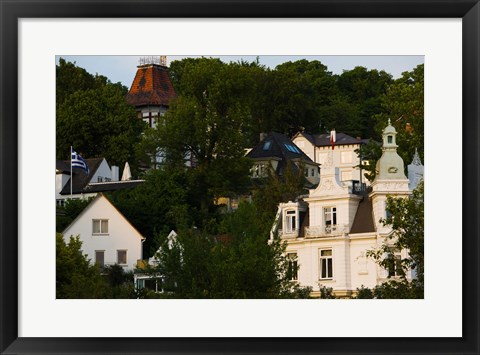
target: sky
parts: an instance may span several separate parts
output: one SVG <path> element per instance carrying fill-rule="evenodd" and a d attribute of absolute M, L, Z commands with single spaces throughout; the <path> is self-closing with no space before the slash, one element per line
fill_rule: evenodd
<path fill-rule="evenodd" d="M 350 70 L 357 66 L 363 66 L 370 70 L 372 69 L 383 70 L 390 74 L 395 78 L 400 77 L 403 72 L 410 71 L 418 65 L 424 63 L 424 56 L 408 56 L 404 55 L 394 56 L 280 56 L 267 55 L 258 57 L 261 64 L 273 69 L 278 65 L 285 62 L 306 59 L 310 61 L 317 60 L 327 66 L 328 70 L 336 74 L 341 74 L 346 70 Z M 101 56 L 82 55 L 78 56 L 56 56 L 57 65 L 60 57 L 68 61 L 77 63 L 76 65 L 85 69 L 92 74 L 97 74 L 105 76 L 113 83 L 121 82 L 125 86 L 130 87 L 134 78 L 139 60 L 143 56 Z M 225 62 L 244 60 L 250 62 L 255 60 L 257 56 L 210 56 L 218 58 Z M 186 56 L 167 56 L 167 64 L 174 60 L 180 60 Z M 189 56 L 192 57 L 201 57 L 199 56 Z M 206 54 L 205 57 L 211 57 Z"/>

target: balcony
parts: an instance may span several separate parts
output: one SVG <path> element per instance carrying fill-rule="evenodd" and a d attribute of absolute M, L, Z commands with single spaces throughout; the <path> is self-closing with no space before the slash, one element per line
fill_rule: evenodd
<path fill-rule="evenodd" d="M 278 235 L 279 235 L 281 239 L 294 239 L 298 237 L 299 235 L 299 230 L 287 230 L 279 229 L 278 231 Z"/>
<path fill-rule="evenodd" d="M 305 227 L 305 238 L 322 238 L 342 236 L 348 234 L 349 230 L 348 225 L 328 225 L 324 226 L 317 226 Z"/>

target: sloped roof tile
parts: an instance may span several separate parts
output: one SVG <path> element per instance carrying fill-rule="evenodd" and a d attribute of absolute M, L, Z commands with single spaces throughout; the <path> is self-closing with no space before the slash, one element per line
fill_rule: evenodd
<path fill-rule="evenodd" d="M 169 106 L 171 100 L 177 97 L 169 76 L 168 68 L 160 65 L 152 64 L 142 65 L 137 67 L 137 71 L 134 79 L 126 98 L 128 104 L 135 106 L 144 106 L 148 105 L 161 106 Z"/>

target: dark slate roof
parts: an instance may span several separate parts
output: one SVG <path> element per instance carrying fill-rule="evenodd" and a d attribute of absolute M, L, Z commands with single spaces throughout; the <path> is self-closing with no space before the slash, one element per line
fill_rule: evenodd
<path fill-rule="evenodd" d="M 246 156 L 255 160 L 278 160 L 279 162 L 276 173 L 283 176 L 283 172 L 288 162 L 292 160 L 305 162 L 306 163 L 316 164 L 297 146 L 285 135 L 275 132 L 270 132 L 265 138 L 265 139 L 259 142 Z M 297 169 L 296 165 L 292 165 L 293 169 Z"/>
<path fill-rule="evenodd" d="M 83 192 L 84 187 L 89 183 L 92 176 L 94 175 L 104 158 L 93 158 L 89 159 L 84 159 L 89 169 L 89 175 L 87 176 L 84 170 L 80 168 L 74 167 L 73 170 L 72 190 L 74 194 L 78 194 Z M 60 193 L 62 195 L 70 195 L 70 178 L 65 185 Z M 70 161 L 63 161 L 68 167 L 68 171 L 70 171 Z"/>
<path fill-rule="evenodd" d="M 125 181 L 119 181 L 103 183 L 96 183 L 88 184 L 83 190 L 84 193 L 91 193 L 102 192 L 113 191 L 117 190 L 133 188 L 143 183 L 145 180 L 129 180 Z"/>
<path fill-rule="evenodd" d="M 61 173 L 70 175 L 70 162 L 68 162 L 68 163 L 62 160 L 56 160 L 56 171 Z"/>
<path fill-rule="evenodd" d="M 365 195 L 362 200 L 359 204 L 353 223 L 350 230 L 350 234 L 363 233 L 375 232 L 375 228 L 373 218 L 373 212 L 372 203 L 368 196 L 369 195 Z"/>
<path fill-rule="evenodd" d="M 358 144 L 362 144 L 364 143 L 362 139 L 358 139 L 350 136 L 344 133 L 340 133 L 336 132 L 336 138 L 335 145 L 341 145 Z M 328 134 L 319 134 L 313 135 L 314 140 L 314 144 L 319 147 L 322 146 L 329 146 L 331 145 L 330 140 L 330 133 L 326 133 Z"/>
<path fill-rule="evenodd" d="M 300 159 L 306 162 L 315 164 L 307 155 L 286 136 L 282 134 L 275 132 L 270 132 L 263 141 L 259 142 L 247 155 L 247 157 L 254 159 L 276 158 L 292 160 L 290 159 Z M 287 145 L 294 147 L 293 151 L 288 149 Z M 271 142 L 269 146 L 266 146 L 267 142 Z"/>
<path fill-rule="evenodd" d="M 170 79 L 167 67 L 154 64 L 138 65 L 135 77 L 126 98 L 128 104 L 136 107 L 149 105 L 160 106 L 169 106 L 171 100 L 177 96 Z"/>

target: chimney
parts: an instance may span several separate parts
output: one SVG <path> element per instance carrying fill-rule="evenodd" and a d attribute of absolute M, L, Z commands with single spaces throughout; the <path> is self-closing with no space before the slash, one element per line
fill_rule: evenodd
<path fill-rule="evenodd" d="M 111 168 L 112 172 L 111 181 L 118 181 L 119 179 L 119 167 L 117 166 L 112 166 Z"/>
<path fill-rule="evenodd" d="M 267 137 L 267 133 L 263 132 L 261 132 L 259 138 L 260 138 L 260 142 L 261 142 Z"/>

